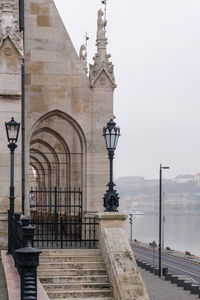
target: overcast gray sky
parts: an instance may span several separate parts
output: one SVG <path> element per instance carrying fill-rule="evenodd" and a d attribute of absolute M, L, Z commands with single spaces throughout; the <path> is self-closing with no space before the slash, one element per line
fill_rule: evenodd
<path fill-rule="evenodd" d="M 107 35 L 109 43 L 107 52 L 112 55 L 111 59 L 115 66 L 115 76 L 118 87 L 115 91 L 114 110 L 117 122 L 121 128 L 122 135 L 119 141 L 115 162 L 115 177 L 124 176 L 135 176 L 139 175 L 149 178 L 157 178 L 160 162 L 170 166 L 170 170 L 165 171 L 165 177 L 171 178 L 181 174 L 195 174 L 200 172 L 200 0 L 108 0 L 107 11 Z M 77 51 L 84 42 L 84 35 L 86 31 L 90 37 L 88 48 L 89 62 L 91 62 L 96 50 L 95 46 L 97 10 L 102 7 L 101 0 L 54 0 L 65 24 L 67 30 Z"/>

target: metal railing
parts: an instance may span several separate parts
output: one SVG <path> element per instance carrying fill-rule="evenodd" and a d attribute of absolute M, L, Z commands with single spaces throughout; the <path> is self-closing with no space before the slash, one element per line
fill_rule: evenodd
<path fill-rule="evenodd" d="M 98 243 L 97 235 L 98 225 L 94 217 L 82 217 L 82 194 L 80 190 L 67 191 L 56 187 L 54 189 L 44 190 L 31 190 L 30 194 L 31 206 L 31 223 L 36 228 L 34 238 L 34 245 L 40 248 L 97 248 Z"/>

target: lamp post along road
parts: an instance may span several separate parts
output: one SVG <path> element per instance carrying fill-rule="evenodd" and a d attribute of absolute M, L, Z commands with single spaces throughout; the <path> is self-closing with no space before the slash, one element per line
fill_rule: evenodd
<path fill-rule="evenodd" d="M 163 167 L 161 163 L 160 165 L 160 169 L 159 180 L 159 277 L 161 277 L 161 267 L 162 269 L 161 262 L 161 258 L 162 260 L 161 255 L 162 255 L 161 251 L 162 235 L 162 169 L 169 169 L 169 167 L 167 166 Z"/>
<path fill-rule="evenodd" d="M 108 156 L 110 163 L 110 180 L 107 186 L 108 186 L 108 190 L 107 190 L 105 195 L 104 196 L 104 205 L 105 211 L 113 211 L 117 212 L 117 209 L 119 205 L 119 197 L 117 192 L 114 188 L 115 185 L 113 181 L 113 166 L 114 152 L 116 149 L 118 141 L 120 134 L 120 128 L 116 127 L 116 123 L 111 119 L 107 124 L 107 126 L 103 128 L 103 135 L 105 139 L 106 147 L 108 152 Z"/>
<path fill-rule="evenodd" d="M 16 122 L 13 117 L 9 122 L 5 122 L 5 125 L 8 142 L 8 147 L 10 150 L 10 195 L 9 200 L 10 198 L 10 205 L 8 215 L 8 253 L 11 254 L 11 244 L 13 239 L 11 230 L 10 229 L 10 225 L 11 219 L 14 215 L 14 205 L 15 195 L 14 190 L 15 192 L 14 181 L 14 152 L 17 147 L 17 143 L 20 127 L 20 123 Z"/>

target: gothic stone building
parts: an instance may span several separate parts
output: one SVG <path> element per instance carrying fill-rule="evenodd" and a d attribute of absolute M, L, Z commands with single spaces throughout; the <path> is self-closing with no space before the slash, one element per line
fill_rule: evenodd
<path fill-rule="evenodd" d="M 102 136 L 102 129 L 113 116 L 113 92 L 116 86 L 113 71 L 113 64 L 109 61 L 110 55 L 106 52 L 107 40 L 105 33 L 103 15 L 102 10 L 98 11 L 96 50 L 94 61 L 87 72 L 85 49 L 82 45 L 78 56 L 55 6 L 53 0 L 24 0 L 24 13 L 19 7 L 20 0 L 0 0 L 0 247 L 6 246 L 7 234 L 7 211 L 9 207 L 10 157 L 4 124 L 12 118 L 21 123 L 20 135 L 15 153 L 15 212 L 23 211 L 28 216 L 30 212 L 30 202 L 35 202 L 37 197 L 40 204 L 48 203 L 48 196 L 44 199 L 43 195 L 55 187 L 67 191 L 79 190 L 82 196 L 81 201 L 81 207 L 83 214 L 91 214 L 103 210 L 102 199 L 108 180 L 108 161 L 104 140 Z M 44 191 L 38 197 L 38 193 L 30 195 L 31 188 L 36 191 Z"/>

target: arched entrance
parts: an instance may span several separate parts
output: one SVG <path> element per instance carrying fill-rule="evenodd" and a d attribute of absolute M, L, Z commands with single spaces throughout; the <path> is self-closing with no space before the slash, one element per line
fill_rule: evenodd
<path fill-rule="evenodd" d="M 81 128 L 76 121 L 65 113 L 55 110 L 41 117 L 36 123 L 32 132 L 30 144 L 30 162 L 38 165 L 37 169 L 42 172 L 40 164 L 44 167 L 45 173 L 45 180 L 43 188 L 47 188 L 55 186 L 68 189 L 77 188 L 83 189 L 85 177 L 85 169 L 86 147 L 85 137 Z"/>
<path fill-rule="evenodd" d="M 84 135 L 82 130 L 76 121 L 66 114 L 60 111 L 56 110 L 41 117 L 36 123 L 32 131 L 30 142 L 30 178 L 29 182 L 34 184 L 30 192 L 30 213 L 32 221 L 37 228 L 36 233 L 36 238 L 38 242 L 38 246 L 44 245 L 49 246 L 49 244 L 61 246 L 61 233 L 66 241 L 66 247 L 70 243 L 74 243 L 81 239 L 83 222 L 83 217 L 86 189 L 85 191 L 86 171 L 86 144 Z"/>

